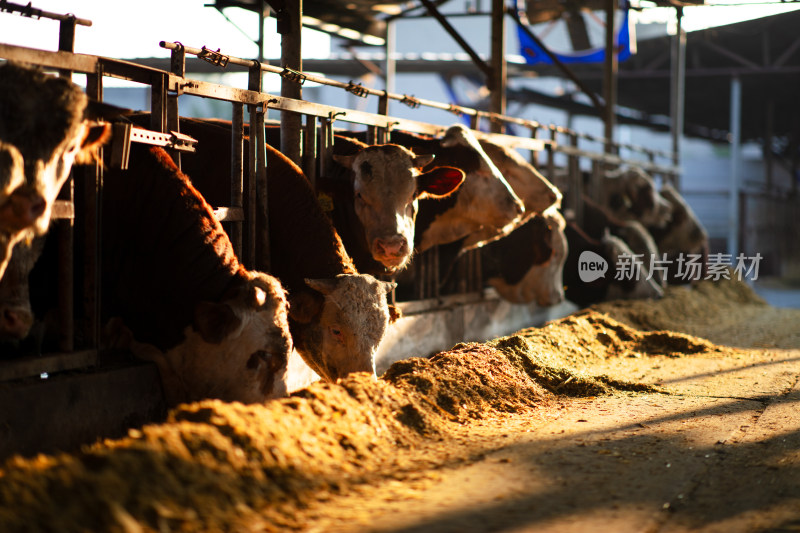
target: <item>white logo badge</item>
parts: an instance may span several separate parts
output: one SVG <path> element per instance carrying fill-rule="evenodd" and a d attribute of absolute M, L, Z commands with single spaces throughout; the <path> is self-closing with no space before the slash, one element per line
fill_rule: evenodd
<path fill-rule="evenodd" d="M 603 257 L 591 251 L 587 250 L 582 252 L 579 258 L 578 272 L 581 281 L 588 283 L 594 281 L 599 278 L 604 277 L 608 269 L 608 263 Z"/>

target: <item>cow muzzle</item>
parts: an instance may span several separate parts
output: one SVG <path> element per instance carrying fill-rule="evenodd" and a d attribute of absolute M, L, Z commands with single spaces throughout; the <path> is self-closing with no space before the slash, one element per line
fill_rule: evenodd
<path fill-rule="evenodd" d="M 395 268 L 403 264 L 407 260 L 410 250 L 408 240 L 403 236 L 398 234 L 388 238 L 376 238 L 373 242 L 373 254 L 376 259 L 388 268 Z"/>
<path fill-rule="evenodd" d="M 9 232 L 17 232 L 35 225 L 40 217 L 44 215 L 47 205 L 46 201 L 43 196 L 35 192 L 19 191 L 19 190 L 12 193 L 0 208 L 0 227 Z"/>

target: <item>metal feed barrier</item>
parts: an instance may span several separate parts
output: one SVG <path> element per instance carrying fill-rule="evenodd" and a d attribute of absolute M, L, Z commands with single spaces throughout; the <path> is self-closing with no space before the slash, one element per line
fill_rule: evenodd
<path fill-rule="evenodd" d="M 60 75 L 86 74 L 86 94 L 98 101 L 103 101 L 103 79 L 109 77 L 137 83 L 150 87 L 151 132 L 117 124 L 114 137 L 126 141 L 109 146 L 116 164 L 125 165 L 128 142 L 157 143 L 167 147 L 180 165 L 180 151 L 194 149 L 192 141 L 179 133 L 178 96 L 189 95 L 231 103 L 232 153 L 230 206 L 217 206 L 216 217 L 226 225 L 235 250 L 246 267 L 268 271 L 270 259 L 266 228 L 256 228 L 255 220 L 267 212 L 267 169 L 264 128 L 267 109 L 301 117 L 300 135 L 294 140 L 300 164 L 313 186 L 317 176 L 325 174 L 336 121 L 365 125 L 369 143 L 390 142 L 393 129 L 436 136 L 444 133 L 444 126 L 387 115 L 388 100 L 396 100 L 416 109 L 437 108 L 468 117 L 475 134 L 506 146 L 531 151 L 531 160 L 551 181 L 556 182 L 556 155 L 567 158 L 566 186 L 573 191 L 583 191 L 581 160 L 591 161 L 592 174 L 589 193 L 596 192 L 604 166 L 635 164 L 670 181 L 678 178 L 678 167 L 656 163 L 658 157 L 672 162 L 672 154 L 613 142 L 558 126 L 396 94 L 239 58 L 206 48 L 190 48 L 179 43 L 161 42 L 172 53 L 169 72 L 122 60 L 72 52 L 75 24 L 86 21 L 63 15 L 59 51 L 46 51 L 0 43 L 0 59 L 24 62 L 59 71 Z M 100 235 L 103 168 L 98 165 L 75 170 L 54 211 L 60 242 L 59 273 L 59 353 L 36 357 L 4 361 L 0 366 L 0 382 L 28 384 L 60 372 L 100 367 Z M 501 335 L 564 314 L 565 310 L 508 305 L 481 284 L 480 256 L 474 251 L 462 263 L 459 295 L 440 297 L 438 283 L 438 259 L 435 250 L 418 261 L 417 300 L 399 303 L 411 322 L 391 333 L 379 357 L 378 370 L 382 370 L 392 361 L 410 355 L 423 355 L 461 341 Z M 340 88 L 361 97 L 378 97 L 376 114 L 263 93 L 262 76 L 275 74 L 299 84 L 307 80 Z M 240 67 L 250 72 L 247 90 L 186 77 L 185 54 L 193 54 L 221 68 Z M 120 409 L 138 422 L 157 417 L 156 395 L 151 391 L 138 401 Z M 483 121 L 526 127 L 531 137 L 478 132 Z M 249 153 L 243 154 L 246 105 L 252 134 Z M 409 346 L 410 332 L 418 331 L 429 329 L 426 340 Z M 580 195 L 571 193 L 571 205 L 564 206 L 580 217 Z M 137 376 L 119 379 L 152 379 L 152 367 L 136 369 Z M 76 278 L 81 284 L 79 320 L 74 316 Z M 99 379 L 112 395 L 122 386 L 105 376 Z M 586 143 L 612 147 L 611 153 L 583 148 Z M 73 272 L 75 248 L 81 251 L 80 272 Z M 5 390 L 5 401 L 16 401 L 15 388 Z M 96 394 L 88 401 L 90 405 L 108 401 Z M 118 425 L 122 415 L 98 424 Z M 244 175 L 244 156 L 249 159 L 249 173 Z M 16 449 L 0 447 L 0 457 Z M 620 157 L 623 151 L 639 158 Z M 76 394 L 68 385 L 65 394 Z M 41 441 L 35 449 L 47 449 Z M 6 419 L 6 427 L 17 427 Z M 72 418 L 87 417 L 76 412 Z M 53 446 L 65 446 L 63 439 Z"/>

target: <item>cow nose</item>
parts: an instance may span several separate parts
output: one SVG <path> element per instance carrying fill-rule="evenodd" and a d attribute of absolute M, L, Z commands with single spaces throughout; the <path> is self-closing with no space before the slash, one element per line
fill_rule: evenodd
<path fill-rule="evenodd" d="M 7 308 L 0 315 L 0 338 L 21 339 L 26 337 L 33 322 L 33 317 L 31 313 L 24 309 L 17 309 Z"/>
<path fill-rule="evenodd" d="M 44 213 L 47 204 L 44 198 L 37 193 L 14 192 L 9 198 L 8 203 L 10 210 L 4 212 L 2 217 L 9 227 L 19 230 L 33 225 L 40 216 Z"/>
<path fill-rule="evenodd" d="M 407 240 L 403 236 L 398 234 L 387 239 L 381 238 L 377 238 L 375 242 L 375 248 L 380 255 L 389 256 L 397 256 L 402 255 L 407 252 L 408 246 Z"/>

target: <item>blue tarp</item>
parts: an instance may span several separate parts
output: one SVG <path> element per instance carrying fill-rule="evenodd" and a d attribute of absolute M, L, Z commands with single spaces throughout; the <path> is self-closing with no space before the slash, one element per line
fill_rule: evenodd
<path fill-rule="evenodd" d="M 522 27 L 518 25 L 518 35 L 520 47 L 520 53 L 525 59 L 528 64 L 542 63 L 549 64 L 553 63 L 552 59 L 532 40 Z M 557 53 L 550 51 L 563 63 L 602 63 L 605 59 L 605 49 L 602 47 L 569 53 Z M 629 25 L 629 10 L 626 9 L 617 37 L 619 49 L 618 61 L 624 61 L 632 55 Z"/>

